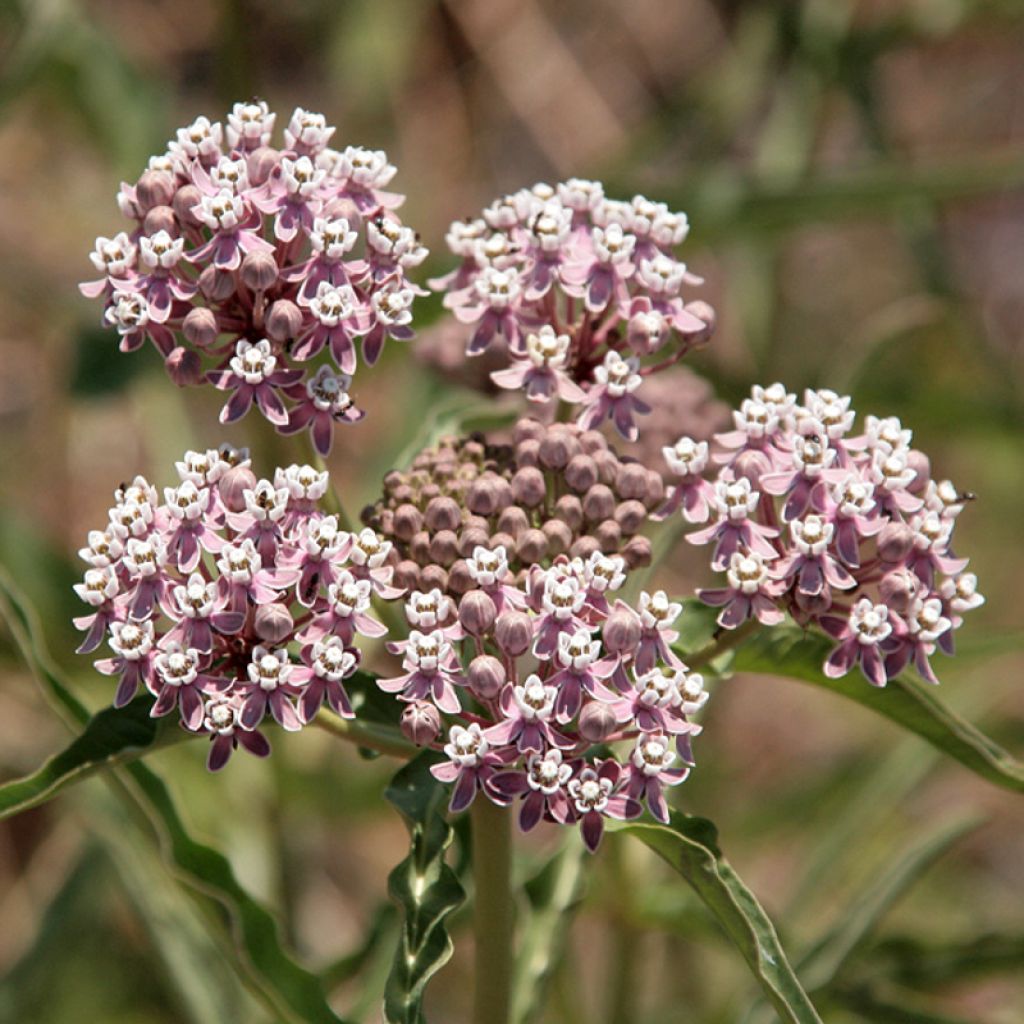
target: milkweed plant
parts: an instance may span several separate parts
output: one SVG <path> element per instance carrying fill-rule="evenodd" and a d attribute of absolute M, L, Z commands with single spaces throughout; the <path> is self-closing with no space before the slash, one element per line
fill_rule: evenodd
<path fill-rule="evenodd" d="M 106 518 L 83 540 L 79 653 L 110 681 L 113 709 L 81 724 L 97 762 L 136 760 L 159 741 L 188 739 L 228 787 L 235 758 L 285 756 L 303 730 L 321 726 L 341 741 L 403 762 L 387 795 L 408 822 L 412 848 L 390 882 L 403 919 L 384 1004 L 387 1021 L 422 1021 L 425 983 L 452 954 L 445 917 L 474 893 L 475 1024 L 505 1024 L 512 1019 L 521 897 L 510 884 L 518 833 L 546 833 L 552 858 L 640 839 L 682 871 L 746 957 L 782 1019 L 820 1020 L 759 903 L 726 866 L 704 824 L 686 814 L 686 780 L 699 769 L 703 710 L 730 673 L 760 663 L 843 689 L 960 757 L 932 691 L 968 614 L 984 602 L 954 529 L 972 498 L 934 468 L 906 425 L 886 410 L 856 411 L 849 394 L 754 382 L 725 429 L 710 421 L 654 451 L 641 443 L 647 416 L 689 352 L 711 343 L 716 319 L 683 252 L 688 218 L 647 197 L 610 198 L 600 182 L 578 179 L 523 188 L 450 225 L 445 274 L 423 280 L 427 247 L 401 216 L 396 169 L 382 152 L 342 142 L 323 115 L 297 108 L 283 127 L 264 102 L 237 103 L 222 123 L 199 116 L 116 195 L 122 218 L 88 255 L 95 273 L 82 287 L 121 352 L 160 357 L 173 384 L 221 392 L 220 423 L 261 416 L 295 445 L 292 464 L 271 466 L 259 450 L 223 444 L 215 422 L 200 425 L 208 447 L 186 452 L 152 483 L 127 465 Z M 466 361 L 488 355 L 508 419 L 489 433 L 441 432 L 380 481 L 377 499 L 357 515 L 344 506 L 351 484 L 342 458 L 325 468 L 336 432 L 394 412 L 357 399 L 384 347 L 414 341 L 419 300 L 433 290 L 463 336 Z M 688 593 L 667 592 L 653 582 L 652 567 L 683 536 L 706 562 L 701 585 Z M 309 984 L 274 993 L 297 1019 L 340 1020 L 309 972 L 295 967 Z M 457 840 L 472 855 L 445 860 L 462 814 L 471 822 Z M 144 735 L 119 740 L 118 715 Z M 539 1000 L 545 972 L 528 974 Z"/>

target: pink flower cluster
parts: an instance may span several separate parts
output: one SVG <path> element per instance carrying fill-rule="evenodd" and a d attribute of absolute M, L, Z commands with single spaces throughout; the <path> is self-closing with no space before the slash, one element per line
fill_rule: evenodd
<path fill-rule="evenodd" d="M 296 108 L 285 130 L 282 149 L 270 146 L 275 117 L 261 101 L 235 104 L 224 125 L 202 117 L 178 131 L 164 155 L 154 156 L 136 184 L 122 184 L 117 202 L 133 228 L 97 240 L 91 259 L 101 277 L 80 286 L 84 295 L 104 300 L 104 323 L 118 331 L 122 351 L 133 351 L 149 340 L 157 347 L 174 382 L 183 386 L 206 380 L 229 395 L 220 417 L 224 424 L 240 419 L 254 404 L 282 434 L 309 430 L 321 455 L 330 451 L 334 424 L 355 422 L 363 416 L 348 396 L 359 342 L 365 363 L 376 363 L 386 339 L 411 340 L 412 302 L 423 291 L 405 276 L 428 255 L 417 235 L 393 212 L 405 198 L 386 189 L 396 171 L 383 152 L 352 146 L 339 150 L 328 147 L 334 131 L 323 115 Z"/>
<path fill-rule="evenodd" d="M 610 419 L 620 434 L 631 442 L 639 434 L 634 415 L 650 411 L 638 393 L 644 378 L 677 362 L 690 348 L 711 336 L 715 313 L 704 302 L 684 303 L 683 287 L 702 283 L 673 255 L 688 233 L 687 217 L 638 195 L 628 202 L 606 199 L 601 183 L 572 178 L 553 187 L 542 183 L 494 201 L 478 219 L 454 222 L 447 235 L 448 246 L 462 261 L 448 276 L 429 282 L 436 289 L 446 291 L 444 301 L 459 321 L 473 327 L 466 353 L 477 356 L 493 344 L 506 344 L 512 365 L 491 375 L 500 387 L 524 390 L 529 401 L 546 403 L 555 398 L 581 405 L 578 424 L 589 430 Z"/>
<path fill-rule="evenodd" d="M 800 625 L 816 624 L 837 642 L 823 668 L 829 677 L 841 677 L 857 664 L 871 684 L 882 686 L 912 662 L 924 679 L 937 683 L 929 658 L 938 650 L 950 655 L 964 613 L 983 604 L 975 575 L 965 571 L 968 562 L 951 549 L 955 521 L 969 499 L 948 480 L 932 480 L 928 457 L 911 447 L 912 435 L 896 418 L 867 417 L 861 433 L 852 431 L 855 417 L 849 398 L 827 390 L 805 391 L 802 404 L 779 383 L 767 388 L 758 386 L 733 414 L 735 430 L 714 435 L 715 449 L 685 437 L 663 451 L 675 479 L 658 514 L 662 519 L 680 508 L 687 522 L 710 524 L 686 537 L 693 544 L 713 544 L 712 567 L 726 576 L 726 586 L 699 592 L 706 604 L 723 607 L 718 622 L 730 630 L 753 618 L 771 626 L 789 613 Z M 713 483 L 707 477 L 711 464 L 719 466 Z"/>
<path fill-rule="evenodd" d="M 442 747 L 448 759 L 431 769 L 438 779 L 452 784 L 451 811 L 463 811 L 479 793 L 499 805 L 519 804 L 519 824 L 525 832 L 543 820 L 579 826 L 588 849 L 597 849 L 606 818 L 627 819 L 641 814 L 644 803 L 659 821 L 669 820 L 664 789 L 682 783 L 693 764 L 690 741 L 701 729 L 689 719 L 707 700 L 700 674 L 689 672 L 670 648 L 679 635 L 671 628 L 682 609 L 661 591 L 641 594 L 635 609 L 613 596 L 627 579 L 624 559 L 595 552 L 587 559 L 560 556 L 548 570 L 534 565 L 521 585 L 509 570 L 507 552 L 501 546 L 478 549 L 467 562 L 475 585 L 456 602 L 438 589 L 411 593 L 405 608 L 410 627 L 408 638 L 387 646 L 403 658 L 401 675 L 378 680 L 379 687 L 407 703 L 401 722 L 408 738 L 422 746 Z M 439 742 L 443 716 L 447 717 L 446 742 Z M 614 751 L 615 744 L 624 746 L 621 758 Z"/>
<path fill-rule="evenodd" d="M 113 655 L 95 662 L 100 672 L 118 679 L 114 706 L 127 705 L 142 685 L 153 696 L 152 717 L 177 713 L 185 729 L 210 736 L 209 769 L 218 771 L 238 745 L 261 757 L 269 753 L 269 744 L 258 728 L 268 714 L 285 730 L 296 731 L 313 720 L 325 700 L 341 717 L 354 717 L 345 682 L 361 660 L 356 638 L 381 638 L 387 629 L 370 614 L 373 597 L 391 601 L 402 593 L 391 585 L 390 547 L 368 529 L 356 535 L 340 530 L 337 518 L 319 509 L 328 485 L 328 474 L 297 464 L 276 472 L 273 480 L 255 478 L 245 452 L 226 449 L 187 453 L 177 467 L 181 483 L 164 489 L 162 503 L 156 488 L 140 477 L 117 490 L 106 529 L 91 531 L 80 554 L 89 567 L 75 592 L 92 610 L 74 623 L 87 634 L 78 652 L 94 652 L 106 638 Z"/>

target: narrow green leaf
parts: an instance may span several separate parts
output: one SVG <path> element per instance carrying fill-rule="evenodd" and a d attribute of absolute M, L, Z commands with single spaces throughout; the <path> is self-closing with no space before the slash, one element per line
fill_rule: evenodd
<path fill-rule="evenodd" d="M 793 678 L 842 695 L 875 711 L 923 738 L 987 780 L 1007 789 L 1024 792 L 1024 765 L 974 726 L 947 707 L 936 694 L 935 688 L 906 674 L 899 676 L 883 688 L 873 687 L 856 671 L 838 679 L 830 679 L 823 674 L 822 665 L 832 646 L 827 637 L 783 626 L 761 630 L 736 650 L 732 666 L 734 671 Z"/>
<path fill-rule="evenodd" d="M 49 759 L 35 773 L 0 786 L 0 820 L 45 802 L 57 795 L 63 788 L 88 777 L 100 769 L 133 760 L 159 748 L 187 738 L 188 733 L 165 719 L 152 719 L 149 713 L 153 703 L 150 697 L 143 695 L 121 709 L 107 708 L 94 715 L 88 722 L 83 732 L 62 751 Z"/>
<path fill-rule="evenodd" d="M 563 847 L 526 886 L 529 910 L 522 928 L 513 988 L 512 1017 L 513 1024 L 526 1024 L 537 1019 L 544 1005 L 544 999 L 552 973 L 558 965 L 575 909 L 582 900 L 584 876 L 584 847 L 575 831 L 565 841 Z"/>
<path fill-rule="evenodd" d="M 281 1020 L 303 1024 L 338 1024 L 342 1021 L 330 1008 L 319 979 L 296 962 L 282 947 L 275 918 L 239 884 L 229 861 L 220 852 L 192 838 L 179 815 L 169 791 L 157 774 L 138 761 L 123 766 L 132 784 L 126 787 L 116 769 L 107 778 L 132 810 L 143 812 L 162 842 L 164 854 L 177 877 L 192 890 L 217 902 L 228 914 L 238 969 Z M 10 579 L 0 571 L 0 610 L 21 652 L 49 699 L 72 724 L 87 725 L 90 713 L 66 685 L 44 647 L 37 619 Z"/>
<path fill-rule="evenodd" d="M 1024 936 L 989 933 L 959 943 L 940 946 L 928 945 L 916 937 L 895 937 L 884 940 L 872 949 L 863 973 L 872 976 L 880 974 L 904 986 L 933 993 L 938 987 L 957 983 L 966 978 L 1007 971 L 1015 972 L 1019 976 L 1024 975 Z"/>
<path fill-rule="evenodd" d="M 795 1024 L 821 1024 L 821 1020 L 788 960 L 772 923 L 752 892 L 748 889 L 722 855 L 717 845 L 717 831 L 710 821 L 673 812 L 670 825 L 643 823 L 614 825 L 612 829 L 638 838 L 673 867 L 694 889 L 741 954 L 782 1020 Z"/>
<path fill-rule="evenodd" d="M 870 887 L 860 892 L 850 906 L 837 915 L 837 923 L 798 961 L 798 970 L 808 990 L 815 991 L 826 987 L 839 977 L 857 954 L 871 938 L 884 915 L 903 896 L 928 868 L 966 834 L 979 826 L 980 820 L 974 816 L 947 823 L 934 833 L 917 843 L 878 877 Z"/>
<path fill-rule="evenodd" d="M 385 795 L 405 818 L 410 831 L 410 853 L 389 875 L 389 892 L 404 914 L 401 938 L 385 991 L 385 1015 L 389 1024 L 420 1024 L 425 1020 L 422 1007 L 423 995 L 428 981 L 450 958 L 453 946 L 444 921 L 448 915 L 464 901 L 465 893 L 456 875 L 444 860 L 454 834 L 443 813 L 448 789 L 433 778 L 429 770 L 436 759 L 435 754 L 425 752 L 407 764 L 396 774 Z"/>

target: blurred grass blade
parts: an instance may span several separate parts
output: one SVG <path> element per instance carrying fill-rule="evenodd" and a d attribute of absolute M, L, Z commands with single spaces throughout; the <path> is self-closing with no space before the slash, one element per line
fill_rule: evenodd
<path fill-rule="evenodd" d="M 189 734 L 166 719 L 152 719 L 149 713 L 153 703 L 150 696 L 140 696 L 122 709 L 107 708 L 94 715 L 88 722 L 83 732 L 62 751 L 49 759 L 33 774 L 0 786 L 0 820 L 45 802 L 57 795 L 65 787 L 85 779 L 100 769 L 133 760 L 161 747 L 189 738 Z"/>
<path fill-rule="evenodd" d="M 516 1024 L 526 1024 L 538 1018 L 543 1009 L 550 976 L 559 964 L 567 933 L 576 908 L 582 900 L 584 876 L 584 848 L 577 834 L 572 831 L 561 850 L 525 888 L 529 902 L 529 912 L 522 930 L 513 988 L 512 1021 Z"/>
<path fill-rule="evenodd" d="M 939 986 L 952 985 L 969 978 L 1007 971 L 1013 972 L 1018 976 L 1024 975 L 1024 936 L 990 933 L 954 945 L 931 946 L 914 937 L 900 937 L 887 939 L 873 948 L 865 972 L 873 977 L 877 974 L 907 987 L 933 993 Z"/>
<path fill-rule="evenodd" d="M 798 961 L 798 970 L 808 990 L 815 992 L 832 984 L 843 972 L 871 938 L 883 917 L 935 862 L 966 834 L 977 828 L 982 823 L 976 816 L 952 821 L 916 844 L 879 876 L 867 889 L 860 892 L 836 917 L 837 923 Z"/>
<path fill-rule="evenodd" d="M 138 761 L 124 767 L 133 784 L 130 788 L 118 785 L 116 789 L 147 816 L 163 842 L 164 852 L 179 879 L 198 893 L 216 900 L 228 913 L 233 925 L 234 950 L 238 968 L 281 1020 L 305 1024 L 340 1024 L 327 1002 L 319 979 L 294 961 L 282 947 L 274 917 L 239 884 L 228 859 L 218 851 L 191 838 L 162 779 Z M 71 721 L 83 726 L 89 722 L 89 712 L 67 687 L 42 644 L 38 621 L 9 578 L 0 572 L 0 609 L 24 658 L 48 696 Z"/>
<path fill-rule="evenodd" d="M 691 885 L 743 957 L 781 1019 L 792 1024 L 821 1024 L 821 1020 L 788 960 L 772 923 L 754 895 L 739 878 L 717 848 L 717 831 L 710 821 L 673 812 L 670 825 L 643 823 L 614 825 L 613 830 L 637 837 L 667 862 Z"/>
<path fill-rule="evenodd" d="M 400 811 L 410 828 L 411 852 L 389 875 L 389 892 L 404 914 L 402 934 L 385 991 L 385 1015 L 389 1024 L 421 1024 L 424 1020 L 422 1005 L 424 990 L 429 980 L 450 958 L 453 946 L 444 921 L 448 915 L 463 902 L 465 893 L 455 873 L 445 862 L 445 854 L 455 834 L 444 816 L 448 789 L 434 779 L 429 770 L 437 755 L 424 753 L 403 767 L 395 776 L 385 794 L 388 801 Z"/>
<path fill-rule="evenodd" d="M 1024 792 L 1024 765 L 974 726 L 947 707 L 935 694 L 934 688 L 907 675 L 891 680 L 885 688 L 872 687 L 856 670 L 839 679 L 826 678 L 821 667 L 832 646 L 828 639 L 789 626 L 762 630 L 736 650 L 732 666 L 734 671 L 790 677 L 845 696 L 875 711 L 920 736 L 982 777 L 1006 789 Z"/>

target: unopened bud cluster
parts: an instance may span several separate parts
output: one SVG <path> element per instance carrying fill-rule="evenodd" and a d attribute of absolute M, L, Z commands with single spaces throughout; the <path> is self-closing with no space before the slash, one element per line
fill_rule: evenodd
<path fill-rule="evenodd" d="M 330 451 L 334 426 L 362 418 L 349 395 L 358 341 L 366 364 L 376 363 L 386 339 L 410 340 L 413 299 L 424 292 L 405 277 L 428 255 L 418 238 L 393 212 L 405 198 L 386 189 L 395 172 L 384 153 L 350 146 L 340 150 L 328 146 L 334 132 L 322 115 L 296 108 L 284 132 L 283 147 L 271 146 L 275 117 L 263 102 L 236 103 L 224 124 L 202 117 L 183 128 L 134 184 L 123 184 L 117 198 L 122 213 L 133 222 L 129 230 L 97 239 L 91 259 L 101 278 L 80 286 L 84 295 L 104 301 L 104 323 L 118 331 L 122 351 L 138 350 L 148 339 L 157 347 L 175 384 L 190 385 L 206 380 L 230 395 L 220 417 L 225 424 L 241 418 L 254 405 L 283 434 L 309 430 L 321 455 Z"/>
<path fill-rule="evenodd" d="M 650 541 L 639 532 L 665 495 L 661 475 L 636 462 L 622 460 L 599 433 L 570 424 L 545 425 L 526 417 L 515 424 L 512 445 L 491 445 L 482 437 L 446 438 L 417 455 L 408 471 L 395 471 L 386 476 L 383 499 L 363 513 L 365 522 L 394 543 L 398 556 L 395 583 L 409 589 L 438 589 L 456 597 L 475 587 L 472 565 L 477 550 L 502 550 L 512 574 L 522 581 L 528 568 L 564 554 L 587 559 L 595 552 L 621 555 L 631 569 L 650 562 Z"/>
<path fill-rule="evenodd" d="M 663 451 L 676 480 L 658 516 L 663 517 L 679 509 L 689 522 L 711 524 L 687 537 L 694 544 L 713 544 L 712 567 L 726 576 L 726 586 L 699 592 L 705 602 L 722 608 L 719 624 L 733 629 L 751 617 L 772 625 L 789 613 L 799 624 L 816 624 L 837 642 L 823 669 L 831 678 L 843 675 L 858 664 L 870 683 L 881 686 L 912 663 L 925 680 L 938 682 L 929 659 L 938 650 L 950 655 L 964 613 L 984 603 L 973 574 L 951 548 L 955 522 L 969 499 L 949 481 L 932 479 L 928 457 L 912 446 L 912 433 L 895 418 L 866 417 L 862 432 L 856 433 L 850 399 L 827 390 L 805 391 L 802 404 L 779 383 L 766 388 L 757 386 L 733 415 L 735 430 L 715 435 L 715 448 L 685 437 Z M 709 469 L 718 467 L 712 483 Z"/>
<path fill-rule="evenodd" d="M 518 803 L 519 826 L 526 832 L 543 820 L 580 827 L 586 845 L 593 851 L 600 841 L 606 818 L 627 819 L 641 815 L 644 804 L 659 821 L 669 820 L 664 789 L 682 783 L 693 764 L 690 740 L 701 728 L 689 719 L 707 700 L 701 676 L 688 670 L 671 649 L 679 634 L 672 628 L 682 609 L 662 592 L 642 593 L 635 608 L 614 597 L 628 575 L 623 557 L 594 551 L 588 558 L 557 557 L 551 567 L 531 566 L 520 583 L 511 572 L 504 549 L 480 550 L 470 562 L 473 585 L 456 600 L 436 588 L 411 592 L 405 608 L 410 628 L 407 639 L 387 645 L 404 659 L 400 675 L 378 680 L 378 686 L 407 704 L 401 720 L 405 735 L 419 745 L 442 749 L 448 760 L 431 768 L 437 779 L 452 784 L 451 811 L 463 811 L 479 794 L 499 805 Z"/>
<path fill-rule="evenodd" d="M 393 600 L 402 594 L 391 586 L 390 544 L 366 529 L 356 536 L 340 529 L 337 518 L 320 508 L 328 487 L 328 473 L 297 465 L 277 470 L 272 480 L 255 478 L 245 451 L 187 452 L 177 468 L 181 483 L 164 489 L 162 502 L 156 488 L 140 476 L 117 490 L 106 528 L 90 532 L 81 556 L 89 567 L 75 592 L 92 610 L 74 623 L 87 634 L 78 652 L 94 652 L 106 639 L 113 655 L 95 662 L 100 672 L 118 678 L 114 706 L 127 705 L 141 686 L 153 696 L 153 717 L 178 713 L 185 729 L 210 736 L 209 769 L 220 769 L 238 744 L 260 757 L 269 753 L 269 744 L 258 728 L 268 714 L 286 730 L 297 730 L 313 720 L 325 700 L 337 714 L 351 719 L 353 710 L 344 682 L 359 665 L 358 637 L 379 638 L 388 631 L 370 612 L 373 599 Z"/>
<path fill-rule="evenodd" d="M 578 421 L 583 428 L 596 428 L 609 419 L 624 438 L 635 441 L 639 430 L 634 415 L 649 412 L 649 405 L 639 394 L 644 378 L 675 363 L 695 345 L 710 338 L 716 314 L 704 301 L 685 302 L 684 289 L 701 283 L 674 254 L 690 230 L 686 215 L 638 195 L 628 202 L 607 199 L 599 182 L 573 179 L 555 185 L 539 184 L 493 201 L 478 218 L 453 223 L 447 235 L 448 246 L 462 262 L 451 274 L 430 282 L 459 321 L 473 327 L 466 354 L 476 357 L 495 344 L 506 346 L 512 365 L 491 375 L 500 387 L 524 390 L 529 400 L 546 404 L 554 399 L 581 405 Z"/>

